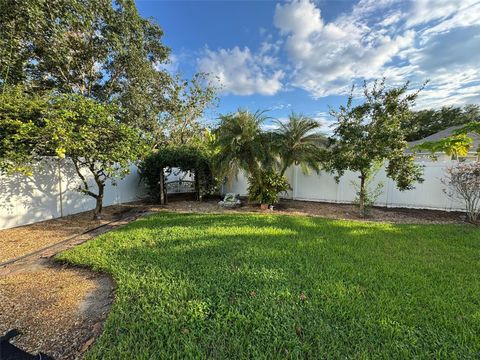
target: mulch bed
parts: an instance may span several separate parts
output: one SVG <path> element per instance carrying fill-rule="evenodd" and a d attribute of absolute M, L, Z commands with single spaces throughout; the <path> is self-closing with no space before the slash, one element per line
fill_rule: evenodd
<path fill-rule="evenodd" d="M 40 222 L 33 224 L 8 229 L 0 230 L 0 247 L 2 250 L 0 253 L 0 263 L 23 255 L 58 242 L 73 235 L 79 234 L 86 230 L 109 222 L 134 208 L 137 203 L 130 203 L 132 204 L 116 205 L 105 207 L 101 220 L 93 220 L 92 212 L 85 212 L 60 218 Z"/>
<path fill-rule="evenodd" d="M 416 209 L 372 207 L 367 217 L 361 217 L 356 206 L 348 204 L 338 204 L 332 203 L 290 200 L 282 200 L 274 207 L 274 211 L 268 210 L 260 210 L 259 206 L 255 204 L 248 204 L 248 200 L 243 200 L 243 206 L 232 209 L 225 209 L 218 206 L 218 199 L 211 199 L 206 201 L 200 202 L 182 200 L 178 201 L 174 201 L 164 206 L 150 206 L 148 210 L 155 211 L 175 211 L 198 212 L 207 212 L 211 213 L 220 212 L 262 212 L 276 214 L 303 215 L 317 216 L 326 218 L 351 220 L 374 221 L 397 223 L 416 223 L 421 224 L 460 223 L 465 220 L 465 214 L 458 212 L 450 212 L 434 210 Z"/>
<path fill-rule="evenodd" d="M 95 274 L 86 270 L 66 268 L 56 266 L 42 267 L 33 270 L 8 276 L 0 277 L 0 333 L 5 333 L 11 329 L 18 329 L 22 334 L 10 342 L 31 353 L 43 352 L 57 359 L 76 359 L 92 343 L 94 338 L 100 334 L 103 322 L 107 315 L 113 298 L 112 294 L 114 286 L 113 281 L 106 275 Z"/>

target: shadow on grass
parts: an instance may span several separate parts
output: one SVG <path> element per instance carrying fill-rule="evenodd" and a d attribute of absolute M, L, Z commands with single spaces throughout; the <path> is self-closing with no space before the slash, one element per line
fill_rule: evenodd
<path fill-rule="evenodd" d="M 479 310 L 477 294 L 480 290 L 479 265 L 480 234 L 472 229 L 454 225 L 442 226 L 398 225 L 287 216 L 240 214 L 215 215 L 161 213 L 139 220 L 73 250 L 61 257 L 82 264 L 88 264 L 110 272 L 118 284 L 117 299 L 102 336 L 91 354 L 91 358 L 114 358 L 123 354 L 141 353 L 140 358 L 165 357 L 199 358 L 354 357 L 370 356 L 396 358 L 417 356 L 434 357 L 468 357 L 480 351 L 477 339 L 478 322 L 475 317 Z"/>

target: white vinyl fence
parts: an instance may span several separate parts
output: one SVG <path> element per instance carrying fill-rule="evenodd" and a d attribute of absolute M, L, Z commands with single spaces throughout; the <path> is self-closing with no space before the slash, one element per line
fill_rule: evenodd
<path fill-rule="evenodd" d="M 464 206 L 461 202 L 453 200 L 446 195 L 443 190 L 445 186 L 440 180 L 444 178 L 447 167 L 455 165 L 455 161 L 444 161 L 440 162 L 427 161 L 418 163 L 423 167 L 423 173 L 424 182 L 415 184 L 415 190 L 399 191 L 392 180 L 386 177 L 384 169 L 379 171 L 371 185 L 375 187 L 378 182 L 384 183 L 383 192 L 377 200 L 375 205 L 387 207 L 418 208 L 452 211 L 464 211 Z M 358 174 L 351 172 L 346 172 L 339 182 L 335 181 L 334 176 L 325 172 L 304 174 L 299 167 L 295 166 L 287 171 L 286 175 L 293 189 L 284 197 L 297 200 L 316 201 L 339 203 L 352 203 L 356 196 L 356 189 L 351 182 L 359 183 Z M 237 178 L 228 183 L 226 187 L 226 192 L 234 192 L 243 196 L 247 194 L 248 183 L 244 175 L 240 173 Z"/>
<path fill-rule="evenodd" d="M 71 163 L 67 160 L 46 160 L 36 168 L 33 176 L 29 177 L 20 175 L 0 176 L 0 229 L 13 227 L 73 214 L 93 209 L 95 205 L 94 199 L 76 191 L 80 181 Z M 377 206 L 433 209 L 450 211 L 455 210 L 463 211 L 463 204 L 447 197 L 443 192 L 444 186 L 440 180 L 444 178 L 446 168 L 456 163 L 452 161 L 432 162 L 420 162 L 424 169 L 424 183 L 414 185 L 415 189 L 408 191 L 399 191 L 392 180 L 387 179 L 383 170 L 378 173 L 372 186 L 380 181 L 384 183 L 383 193 L 376 202 Z M 333 175 L 323 172 L 319 174 L 312 172 L 305 176 L 299 167 L 292 167 L 286 174 L 293 189 L 284 197 L 298 200 L 317 201 L 340 203 L 351 203 L 355 198 L 356 190 L 351 181 L 358 182 L 358 175 L 348 171 L 337 184 L 334 179 Z M 105 189 L 104 206 L 140 200 L 146 196 L 145 187 L 140 183 L 137 168 L 132 165 L 130 175 L 118 181 L 116 186 L 108 183 Z M 224 190 L 246 196 L 248 186 L 245 176 L 239 174 L 238 178 L 228 183 Z M 95 190 L 93 179 L 86 174 L 85 174 Z M 173 181 L 179 176 L 172 176 Z"/>
<path fill-rule="evenodd" d="M 71 162 L 67 159 L 59 160 L 47 159 L 35 167 L 34 176 L 29 177 L 21 175 L 0 176 L 0 229 L 13 227 L 77 213 L 93 209 L 95 205 L 94 199 L 75 190 L 80 186 L 80 181 Z M 116 187 L 108 182 L 105 188 L 104 202 L 105 206 L 136 201 L 145 196 L 145 190 L 140 181 L 136 166 L 132 165 L 130 174 L 123 179 L 117 181 Z M 92 177 L 85 173 L 88 180 L 96 193 L 96 186 Z"/>

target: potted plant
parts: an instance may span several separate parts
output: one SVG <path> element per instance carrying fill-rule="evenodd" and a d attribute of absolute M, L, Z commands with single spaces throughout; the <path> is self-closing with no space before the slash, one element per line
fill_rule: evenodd
<path fill-rule="evenodd" d="M 263 210 L 267 210 L 269 206 L 278 203 L 280 193 L 285 192 L 291 188 L 286 178 L 271 170 L 266 170 L 255 176 L 251 176 L 249 179 L 249 188 L 248 186 L 249 199 L 260 203 L 260 208 Z"/>

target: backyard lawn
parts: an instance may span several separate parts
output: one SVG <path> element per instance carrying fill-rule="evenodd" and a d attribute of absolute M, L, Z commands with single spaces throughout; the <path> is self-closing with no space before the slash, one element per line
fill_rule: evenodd
<path fill-rule="evenodd" d="M 189 214 L 159 213 L 139 220 L 59 255 L 59 259 L 110 273 L 117 283 L 116 299 L 101 336 L 87 355 L 86 359 L 243 358 L 480 358 L 480 231 L 471 225 L 404 225 L 323 219 L 314 217 L 254 214 Z"/>

